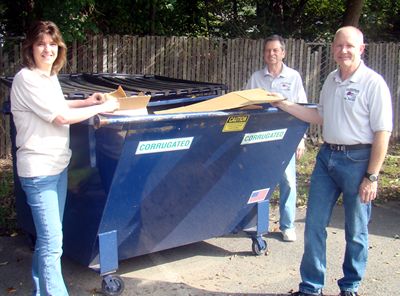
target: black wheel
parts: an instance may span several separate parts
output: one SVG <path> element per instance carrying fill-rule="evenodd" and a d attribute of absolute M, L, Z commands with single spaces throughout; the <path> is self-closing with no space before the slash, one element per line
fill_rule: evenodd
<path fill-rule="evenodd" d="M 124 290 L 124 283 L 121 277 L 117 275 L 108 275 L 103 278 L 102 285 L 102 291 L 104 295 L 110 296 L 114 296 L 121 295 Z"/>
<path fill-rule="evenodd" d="M 267 248 L 267 244 L 265 240 L 262 240 L 263 244 L 264 245 L 260 245 L 259 241 L 255 239 L 254 239 L 252 243 L 252 250 L 254 255 L 258 255 L 258 256 L 262 255 L 266 252 Z"/>

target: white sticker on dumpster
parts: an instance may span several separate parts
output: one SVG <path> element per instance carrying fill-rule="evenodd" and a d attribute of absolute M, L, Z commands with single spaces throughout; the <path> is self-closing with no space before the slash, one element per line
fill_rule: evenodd
<path fill-rule="evenodd" d="M 279 129 L 275 130 L 265 131 L 254 133 L 246 133 L 243 138 L 241 145 L 252 144 L 256 143 L 274 141 L 283 139 L 287 130 L 288 129 Z"/>
<path fill-rule="evenodd" d="M 140 141 L 137 147 L 136 154 L 146 154 L 164 152 L 174 151 L 181 150 L 188 150 L 192 143 L 194 137 L 187 137 L 183 138 L 178 138 L 158 140 L 146 141 Z"/>

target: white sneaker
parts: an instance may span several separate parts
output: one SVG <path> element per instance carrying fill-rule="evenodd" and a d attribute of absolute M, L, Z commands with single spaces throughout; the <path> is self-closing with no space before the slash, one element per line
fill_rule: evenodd
<path fill-rule="evenodd" d="M 288 242 L 292 242 L 296 241 L 297 237 L 296 236 L 295 228 L 289 228 L 291 229 L 286 229 L 282 231 L 283 240 Z"/>

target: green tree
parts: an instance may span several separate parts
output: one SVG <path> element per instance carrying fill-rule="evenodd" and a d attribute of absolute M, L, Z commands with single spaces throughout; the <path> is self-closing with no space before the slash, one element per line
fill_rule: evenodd
<path fill-rule="evenodd" d="M 394 0 L 377 0 L 375 1 L 369 0 L 365 2 L 360 20 L 360 27 L 364 30 L 368 42 L 377 41 L 393 41 L 398 42 L 400 37 L 400 1 Z"/>
<path fill-rule="evenodd" d="M 349 25 L 353 26 L 358 27 L 361 14 L 364 2 L 364 0 L 347 0 L 346 5 L 346 9 L 344 14 L 343 21 L 342 25 L 348 26 Z"/>
<path fill-rule="evenodd" d="M 58 24 L 66 40 L 85 37 L 88 33 L 147 35 L 211 36 L 229 38 L 241 37 L 250 38 L 261 38 L 274 33 L 287 37 L 298 38 L 316 42 L 329 40 L 338 27 L 344 24 L 359 25 L 370 41 L 399 40 L 400 22 L 400 1 L 396 0 L 257 0 L 141 0 L 115 0 L 111 1 L 97 0 L 3 0 L 0 6 L 0 34 L 8 36 L 22 36 L 34 19 L 49 19 Z"/>
<path fill-rule="evenodd" d="M 94 21 L 94 17 L 96 13 L 95 8 L 95 0 L 55 0 L 51 1 L 41 0 L 5 0 L 6 8 L 2 11 L 0 10 L 2 20 L 0 26 L 4 28 L 4 35 L 11 37 L 14 36 L 23 36 L 33 21 L 38 19 L 54 21 L 60 28 L 63 33 L 64 38 L 68 41 L 77 38 L 83 38 L 87 32 L 98 32 L 97 27 Z"/>

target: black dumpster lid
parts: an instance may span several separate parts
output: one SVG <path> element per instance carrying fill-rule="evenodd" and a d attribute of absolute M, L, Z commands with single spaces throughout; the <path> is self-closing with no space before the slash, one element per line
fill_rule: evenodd
<path fill-rule="evenodd" d="M 113 74 L 105 73 L 79 73 L 75 74 L 59 74 L 58 76 L 64 95 L 69 99 L 86 97 L 94 92 L 110 92 L 116 90 L 120 84 L 128 95 L 136 95 L 140 93 L 151 95 L 152 101 L 157 100 L 176 98 L 199 96 L 218 95 L 227 90 L 227 86 L 223 84 L 211 83 L 169 78 L 164 76 L 152 75 Z M 9 76 L 6 77 L 0 77 L 0 81 L 8 87 L 11 88 L 13 77 Z"/>

